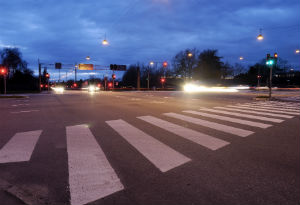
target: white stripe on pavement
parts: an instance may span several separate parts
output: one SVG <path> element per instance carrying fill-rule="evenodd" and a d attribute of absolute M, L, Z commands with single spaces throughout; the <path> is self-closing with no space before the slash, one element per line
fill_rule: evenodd
<path fill-rule="evenodd" d="M 76 126 L 70 126 L 66 127 L 68 160 L 69 178 L 71 205 L 80 205 L 88 203 L 112 194 L 123 189 L 124 188 L 114 170 L 109 163 L 104 153 L 91 132 L 87 126 L 88 125 L 78 125 Z"/>
<path fill-rule="evenodd" d="M 216 119 L 220 120 L 229 121 L 227 122 L 232 122 L 240 124 L 242 124 L 255 127 L 263 128 L 267 128 L 272 126 L 273 125 L 257 122 L 256 122 L 245 120 L 234 118 L 219 115 L 204 113 L 205 112 L 201 112 L 195 111 L 187 110 L 182 112 L 193 114 L 202 116 Z"/>
<path fill-rule="evenodd" d="M 274 122 L 279 123 L 285 121 L 283 120 L 270 118 L 259 116 L 251 115 L 240 113 L 231 112 L 220 110 L 215 110 L 218 109 L 226 109 L 223 107 L 214 107 L 217 109 L 201 108 L 198 110 L 212 112 L 221 114 L 225 114 L 234 116 L 247 118 L 252 119 L 258 119 L 258 120 Z"/>
<path fill-rule="evenodd" d="M 291 111 L 291 109 L 293 109 L 300 110 L 300 108 L 295 106 L 278 105 L 271 104 L 267 104 L 251 103 L 247 103 L 243 104 L 237 104 L 239 105 L 243 105 L 254 106 L 265 107 L 269 107 L 280 108 L 287 109 L 287 111 Z"/>
<path fill-rule="evenodd" d="M 183 127 L 155 117 L 149 116 L 140 116 L 142 117 L 137 117 L 137 118 L 145 121 L 151 124 L 161 128 L 191 141 L 201 145 L 208 148 L 212 150 L 216 150 L 229 144 L 231 144 L 229 142 L 210 136 L 203 133 L 198 132 L 188 128 Z"/>
<path fill-rule="evenodd" d="M 191 160 L 185 156 L 176 151 L 164 144 L 147 134 L 124 121 L 120 119 L 121 120 L 106 121 L 106 123 L 114 129 L 118 133 L 124 138 L 134 147 L 145 157 L 157 167 L 160 171 L 165 172 L 176 167 L 181 165 Z"/>
<path fill-rule="evenodd" d="M 254 109 L 258 111 L 270 112 L 275 113 L 281 113 L 291 115 L 300 115 L 299 111 L 294 110 L 290 110 L 288 111 L 280 108 L 268 107 L 255 106 L 247 105 L 238 105 L 242 108 L 250 108 Z"/>
<path fill-rule="evenodd" d="M 42 130 L 35 130 L 37 131 L 32 131 L 26 132 L 16 133 L 6 144 L 0 151 L 0 163 L 18 162 L 29 161 L 30 159 L 36 144 L 42 132 Z"/>
<path fill-rule="evenodd" d="M 252 104 L 256 104 L 264 105 L 275 106 L 284 106 L 288 107 L 299 108 L 299 106 L 300 104 L 296 104 L 292 103 L 294 104 L 288 103 L 273 103 L 267 102 L 269 103 L 259 102 L 257 102 Z"/>
<path fill-rule="evenodd" d="M 269 116 L 285 118 L 290 118 L 288 119 L 295 117 L 290 115 L 279 114 L 269 113 L 268 110 L 263 111 L 265 112 L 257 111 L 251 111 L 254 110 L 258 110 L 255 108 L 250 108 L 242 106 L 236 106 L 228 105 L 230 106 L 226 106 L 231 108 L 226 108 L 226 110 L 236 111 L 240 112 L 256 114 L 261 115 L 265 115 Z"/>
<path fill-rule="evenodd" d="M 13 114 L 28 113 L 33 112 L 37 112 L 40 110 L 27 110 L 23 111 L 11 112 Z"/>
<path fill-rule="evenodd" d="M 174 113 L 164 113 L 164 115 L 178 119 L 195 124 L 211 128 L 212 129 L 213 129 L 227 133 L 228 133 L 242 137 L 246 137 L 254 133 L 254 132 L 238 128 L 217 123 L 204 120 L 180 114 Z"/>

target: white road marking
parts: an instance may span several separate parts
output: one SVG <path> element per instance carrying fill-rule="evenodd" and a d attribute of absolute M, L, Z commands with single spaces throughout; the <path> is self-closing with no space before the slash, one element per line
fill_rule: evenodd
<path fill-rule="evenodd" d="M 287 110 L 279 108 L 267 107 L 256 106 L 246 105 L 238 105 L 242 108 L 251 108 L 257 110 L 255 111 L 260 111 L 276 113 L 280 113 L 292 115 L 300 115 L 299 111 L 293 110 Z"/>
<path fill-rule="evenodd" d="M 27 110 L 23 111 L 11 112 L 11 114 L 15 114 L 26 113 L 34 112 L 38 112 L 40 110 Z"/>
<path fill-rule="evenodd" d="M 155 117 L 149 116 L 140 116 L 142 117 L 137 117 L 137 118 L 145 121 L 151 124 L 161 128 L 191 141 L 208 148 L 212 150 L 216 150 L 230 144 L 229 142 L 210 136 L 203 133 L 198 132 L 188 128 L 183 127 Z"/>
<path fill-rule="evenodd" d="M 13 104 L 15 105 L 10 105 L 14 107 L 21 106 L 28 106 L 30 104 Z"/>
<path fill-rule="evenodd" d="M 75 126 L 70 126 L 66 127 L 68 160 L 69 178 L 71 205 L 83 205 L 114 193 L 124 189 L 124 188 L 114 170 L 109 163 L 104 153 L 91 132 L 87 126 L 88 125 L 79 125 Z"/>
<path fill-rule="evenodd" d="M 280 105 L 274 104 L 268 104 L 252 103 L 247 103 L 245 104 L 238 104 L 241 105 L 255 106 L 260 107 L 269 107 L 280 108 L 287 109 L 289 112 L 291 108 L 292 109 L 300 110 L 300 108 L 297 106 Z"/>
<path fill-rule="evenodd" d="M 246 137 L 254 133 L 254 132 L 238 128 L 217 123 L 204 120 L 198 118 L 190 117 L 185 115 L 173 113 L 164 113 L 164 115 L 178 119 L 195 124 L 211 128 L 212 129 L 213 129 L 227 133 L 228 133 L 242 137 Z"/>
<path fill-rule="evenodd" d="M 42 132 L 42 130 L 35 130 L 37 131 L 32 131 L 26 132 L 16 133 L 5 145 L 0 151 L 0 163 L 18 162 L 29 161 L 30 159 L 36 144 Z"/>
<path fill-rule="evenodd" d="M 152 101 L 149 103 L 159 104 L 166 103 L 163 101 Z"/>
<path fill-rule="evenodd" d="M 285 118 L 290 118 L 288 119 L 295 117 L 290 115 L 279 114 L 269 113 L 268 110 L 263 111 L 265 112 L 257 111 L 252 111 L 254 110 L 258 110 L 255 108 L 250 108 L 242 106 L 233 106 L 230 105 L 226 107 L 231 107 L 226 109 L 227 110 L 236 111 L 240 112 L 256 114 L 261 115 L 265 115 L 269 116 Z"/>
<path fill-rule="evenodd" d="M 202 108 L 198 110 L 211 112 L 225 114 L 234 116 L 247 118 L 252 119 L 256 119 L 266 121 L 274 122 L 279 123 L 285 121 L 283 120 L 270 118 L 259 116 L 245 114 L 241 113 L 229 112 L 230 111 L 216 110 L 217 109 L 225 109 L 227 108 L 221 107 L 214 107 L 217 108 L 215 109 L 203 108 Z"/>
<path fill-rule="evenodd" d="M 239 123 L 237 124 L 242 124 L 255 127 L 263 128 L 267 128 L 272 126 L 273 125 L 257 122 L 256 122 L 245 120 L 234 118 L 218 115 L 205 113 L 196 111 L 187 110 L 182 112 L 189 113 L 206 117 L 222 120 L 230 122 Z"/>
<path fill-rule="evenodd" d="M 110 126 L 124 138 L 134 147 L 145 157 L 157 167 L 160 171 L 164 172 L 168 171 L 185 163 L 191 160 L 173 149 L 162 143 L 149 135 L 120 119 L 121 120 L 105 121 Z"/>

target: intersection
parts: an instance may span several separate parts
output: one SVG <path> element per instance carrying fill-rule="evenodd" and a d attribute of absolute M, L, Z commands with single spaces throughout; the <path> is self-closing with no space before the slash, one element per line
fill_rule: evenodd
<path fill-rule="evenodd" d="M 250 93 L 208 93 L 188 94 L 181 92 L 101 92 L 90 93 L 79 91 L 68 91 L 64 94 L 35 94 L 23 99 L 6 99 L 1 101 L 2 128 L 0 132 L 0 168 L 1 181 L 10 185 L 2 185 L 0 197 L 2 201 L 18 204 L 169 204 L 294 204 L 299 202 L 300 185 L 299 146 L 299 121 L 300 109 L 297 92 L 283 100 L 271 101 L 256 101 Z"/>

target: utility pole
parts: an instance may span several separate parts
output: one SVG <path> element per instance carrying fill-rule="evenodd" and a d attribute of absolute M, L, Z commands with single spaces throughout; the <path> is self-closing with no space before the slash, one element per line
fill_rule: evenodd
<path fill-rule="evenodd" d="M 75 84 L 77 81 L 77 64 L 75 64 Z"/>
<path fill-rule="evenodd" d="M 6 86 L 6 76 L 8 75 L 4 74 L 3 76 L 4 80 L 4 93 L 6 96 L 6 89 L 7 91 Z"/>
<path fill-rule="evenodd" d="M 148 66 L 147 79 L 147 89 L 150 90 L 149 82 L 150 80 L 150 73 L 149 75 L 150 68 Z"/>
<path fill-rule="evenodd" d="M 38 58 L 38 62 L 39 76 L 39 90 L 41 93 L 41 64 Z"/>
<path fill-rule="evenodd" d="M 140 68 L 138 65 L 137 70 L 137 90 L 140 90 Z"/>

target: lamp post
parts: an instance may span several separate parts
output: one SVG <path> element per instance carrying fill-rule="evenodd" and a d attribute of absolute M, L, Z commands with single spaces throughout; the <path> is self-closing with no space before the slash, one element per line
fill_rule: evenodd
<path fill-rule="evenodd" d="M 257 37 L 258 40 L 260 41 L 264 39 L 263 35 L 262 34 L 262 29 L 260 29 L 259 34 Z"/>

